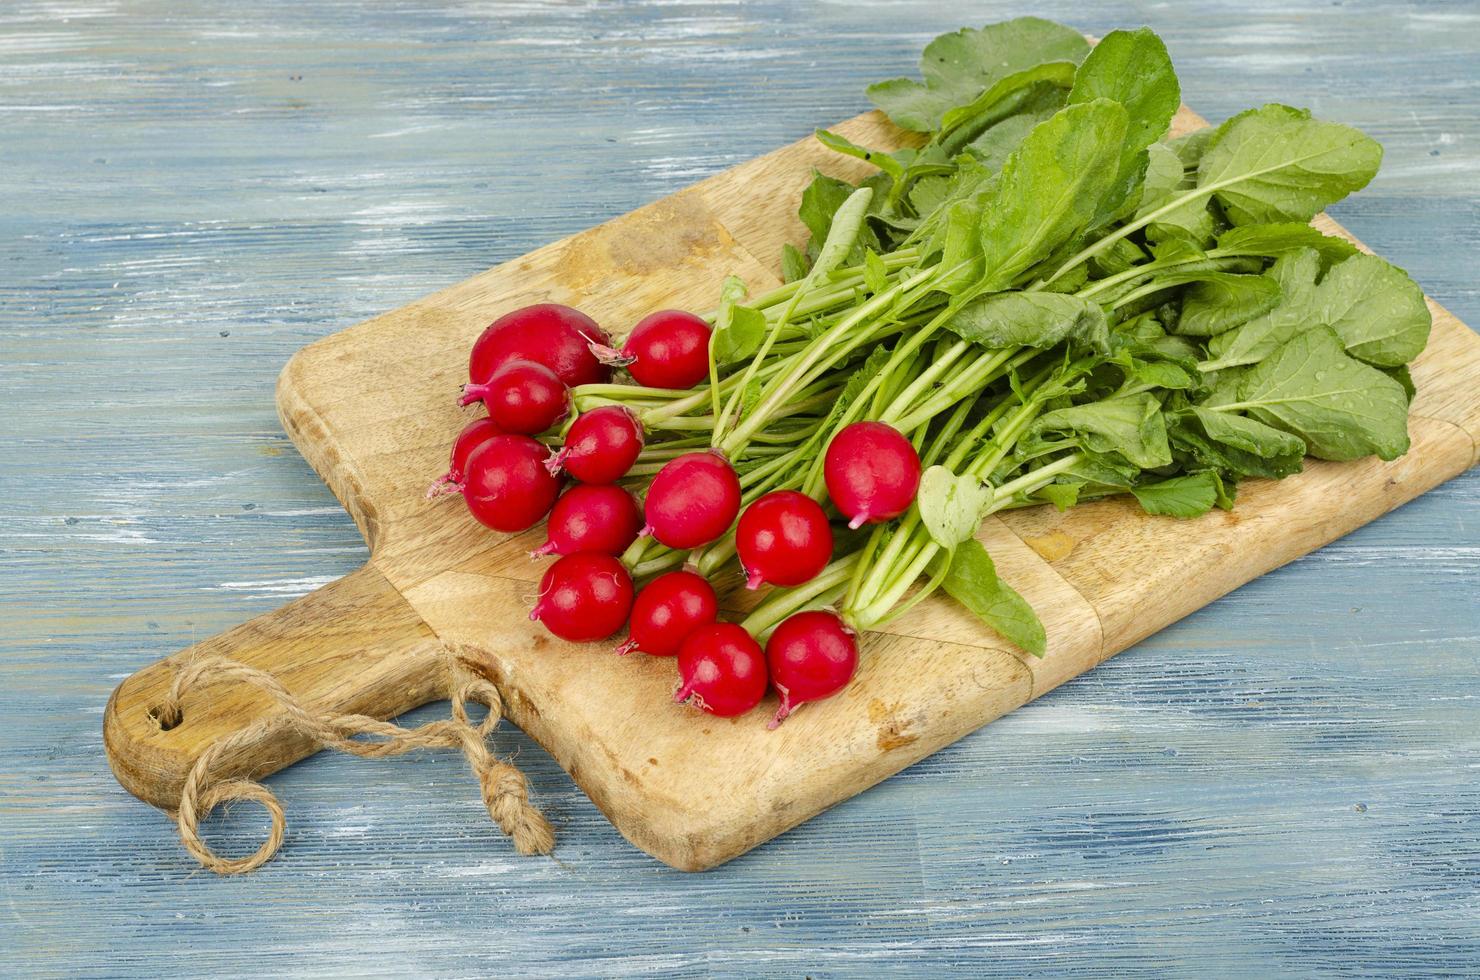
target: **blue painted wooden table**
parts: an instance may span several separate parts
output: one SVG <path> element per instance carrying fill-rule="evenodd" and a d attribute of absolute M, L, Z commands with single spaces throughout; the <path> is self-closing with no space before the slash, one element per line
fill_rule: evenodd
<path fill-rule="evenodd" d="M 1480 965 L 1480 474 L 1474 471 L 1344 540 L 1255 583 L 875 789 L 716 872 L 691 877 L 664 868 L 626 844 L 544 753 L 513 730 L 496 736 L 499 751 L 516 753 L 562 836 L 554 859 L 519 859 L 488 822 L 460 758 L 444 754 L 376 763 L 321 755 L 270 780 L 289 806 L 290 841 L 278 860 L 249 878 L 221 879 L 194 868 L 166 819 L 120 790 L 105 765 L 98 723 L 111 687 L 141 665 L 353 570 L 365 557 L 357 531 L 277 428 L 271 392 L 278 368 L 300 345 L 860 111 L 865 82 L 907 72 L 934 33 L 1030 10 L 954 3 L 407 3 L 16 0 L 0 9 L 0 573 L 0 972 L 130 975 L 288 972 L 578 975 L 1115 974 L 1475 974 Z M 1480 323 L 1480 11 L 1472 2 L 1054 2 L 1030 8 L 1095 33 L 1148 21 L 1168 39 L 1190 104 L 1214 119 L 1273 98 L 1364 128 L 1388 147 L 1383 174 L 1334 216 L 1471 324 Z M 242 851 L 254 847 L 266 820 L 246 807 L 212 825 L 213 841 Z"/>

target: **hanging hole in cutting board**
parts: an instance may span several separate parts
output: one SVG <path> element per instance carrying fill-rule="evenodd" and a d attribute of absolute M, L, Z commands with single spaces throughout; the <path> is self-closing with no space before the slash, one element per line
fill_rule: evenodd
<path fill-rule="evenodd" d="M 162 732 L 168 732 L 179 726 L 183 721 L 183 712 L 178 705 L 161 704 L 150 708 L 147 713 L 150 720 L 154 722 Z"/>

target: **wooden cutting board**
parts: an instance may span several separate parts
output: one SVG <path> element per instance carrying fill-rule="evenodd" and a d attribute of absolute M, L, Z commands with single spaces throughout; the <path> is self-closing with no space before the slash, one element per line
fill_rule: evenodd
<path fill-rule="evenodd" d="M 1364 524 L 1474 465 L 1480 433 L 1480 338 L 1435 303 L 1433 339 L 1412 370 L 1419 390 L 1410 421 L 1412 450 L 1395 462 L 1309 463 L 1305 472 L 1281 482 L 1245 482 L 1236 509 L 1189 521 L 1150 517 L 1125 500 L 1014 511 L 990 519 L 980 533 L 1003 575 L 1034 605 L 1048 630 L 1047 657 L 1023 655 L 947 599 L 933 599 L 863 643 L 860 672 L 844 694 L 803 709 L 776 732 L 764 728 L 776 700 L 739 719 L 716 719 L 669 702 L 676 676 L 672 660 L 611 655 L 611 644 L 580 646 L 557 640 L 525 617 L 543 565 L 525 557 L 543 538 L 542 528 L 512 538 L 481 529 L 456 500 L 426 502 L 421 491 L 445 468 L 447 446 L 474 410 L 454 406 L 471 342 L 493 317 L 531 302 L 554 301 L 580 306 L 618 336 L 654 307 L 712 308 L 722 276 L 737 273 L 757 292 L 776 286 L 782 244 L 805 239 L 794 211 L 812 168 L 856 180 L 867 167 L 831 153 L 809 138 L 306 347 L 282 371 L 276 396 L 284 428 L 362 529 L 372 554 L 364 568 L 301 599 L 138 672 L 118 686 L 106 710 L 104 735 L 110 762 L 124 788 L 158 807 L 174 807 L 187 769 L 207 745 L 276 711 L 256 692 L 219 686 L 187 698 L 182 723 L 163 732 L 151 713 L 170 683 L 170 661 L 203 653 L 224 654 L 274 672 L 296 694 L 319 706 L 389 718 L 444 695 L 452 656 L 497 682 L 512 720 L 546 747 L 629 841 L 677 869 L 702 870 L 731 859 L 1043 693 L 1225 593 Z M 290 764 L 316 748 L 282 729 L 222 761 L 222 771 L 259 777 Z M 864 145 L 897 146 L 903 134 L 871 112 L 836 128 Z M 1203 124 L 1185 108 L 1175 122 L 1179 133 Z M 1345 234 L 1322 216 L 1319 227 Z"/>

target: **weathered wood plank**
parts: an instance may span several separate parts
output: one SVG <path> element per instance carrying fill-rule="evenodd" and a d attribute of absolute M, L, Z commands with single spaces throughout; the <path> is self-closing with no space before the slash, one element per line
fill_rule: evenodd
<path fill-rule="evenodd" d="M 1046 698 L 711 876 L 683 877 L 634 852 L 538 749 L 514 732 L 503 735 L 562 827 L 558 862 L 518 860 L 485 819 L 460 759 L 310 760 L 271 781 L 288 803 L 291 840 L 284 860 L 243 881 L 194 874 L 158 817 L 118 789 L 101 758 L 100 714 L 109 690 L 132 669 L 356 568 L 364 559 L 358 532 L 278 431 L 271 400 L 276 369 L 303 343 L 654 198 L 860 109 L 863 83 L 908 71 L 922 42 L 962 18 L 960 4 L 640 4 L 629 6 L 470 4 L 444 10 L 359 4 L 110 2 L 13 4 L 0 14 L 0 269 L 0 490 L 0 585 L 7 629 L 0 637 L 0 886 L 7 918 L 0 963 L 39 973 L 141 974 L 262 971 L 491 973 L 511 961 L 536 975 L 950 973 L 1138 975 L 1339 971 L 1378 974 L 1475 973 L 1479 934 L 1475 697 L 1480 693 L 1480 479 L 1472 474 L 1231 595 Z M 1383 175 L 1335 216 L 1468 322 L 1480 322 L 1476 14 L 1457 3 L 1189 2 L 1159 7 L 1097 1 L 1033 5 L 1092 32 L 1149 19 L 1172 46 L 1191 102 L 1213 118 L 1273 96 L 1364 127 L 1389 148 Z M 245 809 L 222 825 L 219 838 L 253 847 L 262 821 Z"/>

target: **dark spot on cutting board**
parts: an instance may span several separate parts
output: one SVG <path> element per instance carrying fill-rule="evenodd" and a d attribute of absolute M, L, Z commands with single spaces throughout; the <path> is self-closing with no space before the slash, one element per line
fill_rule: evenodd
<path fill-rule="evenodd" d="M 886 752 L 911 744 L 918 740 L 918 736 L 908 732 L 909 722 L 900 720 L 896 714 L 899 704 L 887 704 L 875 697 L 870 702 L 867 709 L 870 722 L 879 725 L 876 743 L 880 750 Z"/>
<path fill-rule="evenodd" d="M 909 745 L 918 740 L 918 736 L 904 731 L 902 726 L 892 723 L 880 728 L 876 741 L 880 750 L 886 752 Z"/>

